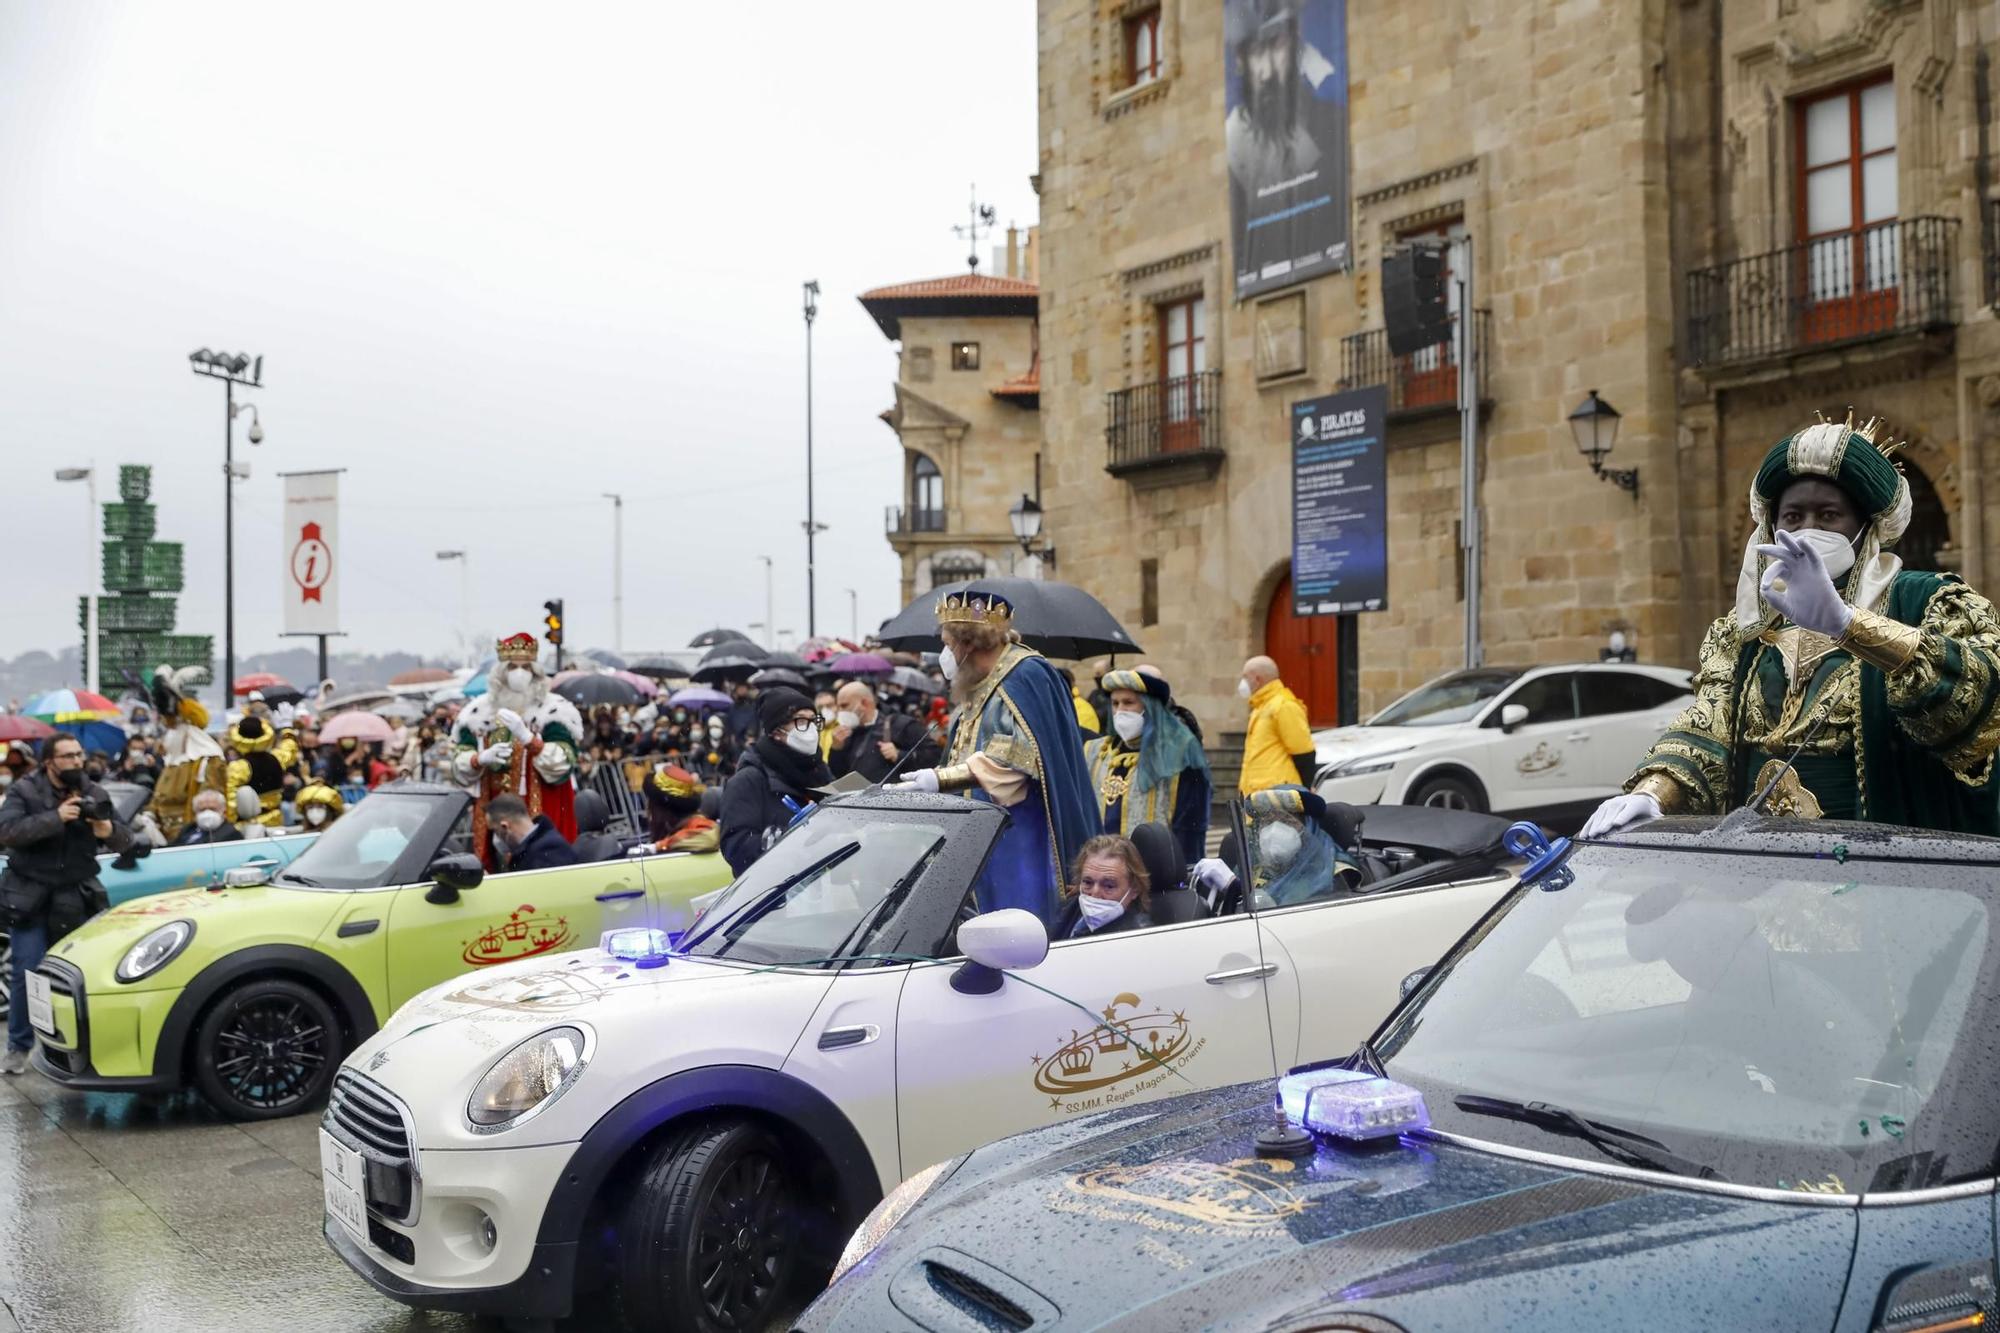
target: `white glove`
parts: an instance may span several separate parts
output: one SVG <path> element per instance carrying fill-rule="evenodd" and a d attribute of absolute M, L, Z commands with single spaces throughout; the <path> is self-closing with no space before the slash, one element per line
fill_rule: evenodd
<path fill-rule="evenodd" d="M 479 764 L 486 769 L 497 771 L 505 768 L 510 764 L 514 749 L 513 743 L 502 742 L 480 750 L 477 756 Z"/>
<path fill-rule="evenodd" d="M 517 742 L 526 743 L 530 738 L 530 733 L 526 723 L 519 713 L 509 708 L 502 708 L 496 713 L 497 720 L 507 727 Z"/>
<path fill-rule="evenodd" d="M 1791 532 L 1778 531 L 1772 544 L 1757 546 L 1757 553 L 1772 559 L 1759 584 L 1765 601 L 1791 622 L 1803 628 L 1836 638 L 1845 633 L 1852 618 L 1852 609 L 1844 603 L 1818 552 Z"/>
<path fill-rule="evenodd" d="M 550 784 L 558 784 L 568 777 L 573 765 L 568 751 L 558 744 L 545 744 L 534 756 L 533 767 L 544 782 Z"/>
<path fill-rule="evenodd" d="M 1227 889 L 1236 879 L 1236 875 L 1225 862 L 1218 858 L 1204 858 L 1195 863 L 1190 873 L 1190 882 L 1212 892 L 1220 892 Z"/>
<path fill-rule="evenodd" d="M 1650 793 L 1636 792 L 1612 797 L 1599 806 L 1584 825 L 1578 836 L 1583 839 L 1601 838 L 1623 829 L 1634 828 L 1662 817 L 1663 811 L 1659 801 Z"/>
<path fill-rule="evenodd" d="M 897 790 L 935 793 L 940 790 L 938 777 L 936 769 L 922 769 L 911 773 L 908 777 L 891 784 L 891 789 Z"/>

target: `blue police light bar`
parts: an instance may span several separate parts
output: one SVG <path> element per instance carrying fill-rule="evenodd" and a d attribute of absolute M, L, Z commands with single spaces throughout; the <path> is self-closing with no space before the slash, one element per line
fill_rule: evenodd
<path fill-rule="evenodd" d="M 1288 1119 L 1316 1133 L 1356 1142 L 1391 1137 L 1430 1125 L 1426 1106 L 1421 1092 L 1390 1079 L 1347 1069 L 1322 1069 L 1289 1074 L 1279 1080 L 1279 1100 Z"/>
<path fill-rule="evenodd" d="M 626 927 L 603 932 L 599 942 L 600 949 L 615 958 L 633 963 L 642 968 L 663 966 L 670 958 L 673 942 L 667 932 L 654 928 Z"/>

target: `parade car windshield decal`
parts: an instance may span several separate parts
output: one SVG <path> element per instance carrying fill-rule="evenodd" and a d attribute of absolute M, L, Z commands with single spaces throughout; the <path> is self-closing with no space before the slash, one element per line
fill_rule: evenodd
<path fill-rule="evenodd" d="M 544 912 L 530 904 L 522 904 L 509 914 L 505 921 L 491 926 L 474 938 L 464 942 L 463 961 L 469 965 L 479 967 L 514 961 L 564 949 L 576 936 L 566 917 Z"/>
<path fill-rule="evenodd" d="M 606 974 L 619 971 L 610 966 L 578 970 L 557 968 L 478 980 L 443 997 L 449 1002 L 502 1010 L 566 1010 L 588 1006 L 602 996 L 606 989 Z"/>
<path fill-rule="evenodd" d="M 1122 992 L 1101 1011 L 1103 1022 L 1088 1031 L 1073 1028 L 1050 1055 L 1033 1054 L 1033 1087 L 1050 1097 L 1050 1109 L 1075 1112 L 1115 1106 L 1157 1086 L 1203 1049 L 1207 1039 L 1192 1034 L 1185 1012 L 1150 1008 L 1136 993 Z"/>

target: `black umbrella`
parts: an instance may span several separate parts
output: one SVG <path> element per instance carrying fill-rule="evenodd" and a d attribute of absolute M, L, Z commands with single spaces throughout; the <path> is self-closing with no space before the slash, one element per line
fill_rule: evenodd
<path fill-rule="evenodd" d="M 619 654 L 601 647 L 595 647 L 582 650 L 575 656 L 590 660 L 615 670 L 628 669 L 626 660 Z"/>
<path fill-rule="evenodd" d="M 765 652 L 762 659 L 769 666 L 782 667 L 797 671 L 803 671 L 808 665 L 797 653 L 784 650 Z"/>
<path fill-rule="evenodd" d="M 696 635 L 687 646 L 694 648 L 707 648 L 723 643 L 735 641 L 748 641 L 748 636 L 741 631 L 724 628 L 714 628 Z"/>
<path fill-rule="evenodd" d="M 288 703 L 295 704 L 305 697 L 304 692 L 289 684 L 280 684 L 275 686 L 265 687 L 260 690 L 266 703 L 275 706 Z"/>
<path fill-rule="evenodd" d="M 626 669 L 635 673 L 662 680 L 680 680 L 689 678 L 690 672 L 682 663 L 664 654 L 643 654 L 630 660 Z"/>
<path fill-rule="evenodd" d="M 592 708 L 600 706 L 636 706 L 644 700 L 641 692 L 630 683 L 608 674 L 592 673 L 571 678 L 554 686 L 554 691 L 580 708 Z"/>
<path fill-rule="evenodd" d="M 935 605 L 944 597 L 969 590 L 997 594 L 1013 605 L 1013 627 L 1027 645 L 1051 657 L 1074 660 L 1109 654 L 1129 654 L 1142 651 L 1115 618 L 1091 594 L 1067 583 L 1009 577 L 991 577 L 948 583 L 920 596 L 885 624 L 877 638 L 892 648 L 935 651 L 943 645 L 936 628 Z"/>
<path fill-rule="evenodd" d="M 728 680 L 743 679 L 765 668 L 767 664 L 760 658 L 755 659 L 732 652 L 710 654 L 692 674 L 692 680 L 702 684 L 713 684 Z"/>
<path fill-rule="evenodd" d="M 698 664 L 705 667 L 712 662 L 726 656 L 735 657 L 763 664 L 771 661 L 771 654 L 763 647 L 747 640 L 728 640 L 709 648 Z"/>
<path fill-rule="evenodd" d="M 939 690 L 937 683 L 926 673 L 916 668 L 904 666 L 896 668 L 887 681 L 905 689 L 928 694 L 936 694 Z"/>
<path fill-rule="evenodd" d="M 806 678 L 794 669 L 779 667 L 767 667 L 750 676 L 749 683 L 754 687 L 761 689 L 776 685 L 784 685 L 804 690 L 809 688 Z"/>

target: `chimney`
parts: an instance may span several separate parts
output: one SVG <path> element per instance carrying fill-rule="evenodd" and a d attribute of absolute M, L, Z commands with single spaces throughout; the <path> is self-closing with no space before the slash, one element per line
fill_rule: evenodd
<path fill-rule="evenodd" d="M 1012 278 L 1021 278 L 1018 243 L 1018 232 L 1016 226 L 1010 222 L 1007 233 L 1005 276 Z"/>

